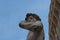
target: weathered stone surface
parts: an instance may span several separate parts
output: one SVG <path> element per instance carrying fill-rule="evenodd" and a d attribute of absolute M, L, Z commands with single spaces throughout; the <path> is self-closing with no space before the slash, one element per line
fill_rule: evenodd
<path fill-rule="evenodd" d="M 19 25 L 19 27 L 29 30 L 29 33 L 27 37 L 27 40 L 44 40 L 45 36 L 44 38 L 44 34 L 43 25 L 40 18 L 38 18 L 40 17 L 35 14 L 33 14 L 29 13 L 28 15 L 27 13 L 25 20 L 20 22 Z"/>
<path fill-rule="evenodd" d="M 50 9 L 49 16 L 48 20 L 49 18 L 49 40 L 60 40 L 60 0 L 51 0 Z"/>

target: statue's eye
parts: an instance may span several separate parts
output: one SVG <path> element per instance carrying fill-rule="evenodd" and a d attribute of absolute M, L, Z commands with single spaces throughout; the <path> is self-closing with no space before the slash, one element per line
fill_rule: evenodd
<path fill-rule="evenodd" d="M 31 16 L 30 19 L 33 19 Z"/>

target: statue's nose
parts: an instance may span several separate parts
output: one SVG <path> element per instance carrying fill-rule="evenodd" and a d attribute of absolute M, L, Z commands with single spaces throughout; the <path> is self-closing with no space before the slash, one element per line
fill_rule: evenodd
<path fill-rule="evenodd" d="M 19 23 L 19 27 L 22 27 L 21 23 Z"/>

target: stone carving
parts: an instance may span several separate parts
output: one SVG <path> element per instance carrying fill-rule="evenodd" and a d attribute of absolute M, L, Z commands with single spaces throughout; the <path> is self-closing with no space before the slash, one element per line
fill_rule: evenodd
<path fill-rule="evenodd" d="M 38 15 L 30 13 L 27 13 L 25 20 L 20 22 L 19 25 L 19 27 L 29 30 L 28 37 L 27 35 L 27 40 L 44 40 L 44 34 L 43 25 L 41 21 L 41 20 Z"/>

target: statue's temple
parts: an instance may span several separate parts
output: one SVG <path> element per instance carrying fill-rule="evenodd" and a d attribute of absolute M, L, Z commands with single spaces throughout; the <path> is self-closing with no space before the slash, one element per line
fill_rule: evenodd
<path fill-rule="evenodd" d="M 49 20 L 49 40 L 60 40 L 60 0 L 51 0 L 50 8 L 48 20 Z"/>

